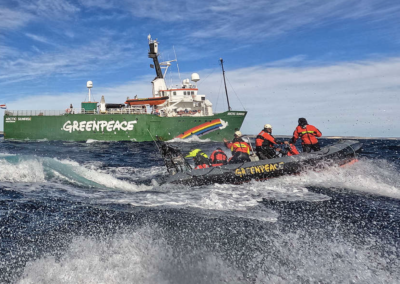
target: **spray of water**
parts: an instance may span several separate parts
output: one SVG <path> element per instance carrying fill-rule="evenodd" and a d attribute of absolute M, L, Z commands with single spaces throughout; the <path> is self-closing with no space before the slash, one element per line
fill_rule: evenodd
<path fill-rule="evenodd" d="M 146 228 L 133 233 L 116 235 L 110 238 L 100 239 L 87 239 L 80 237 L 74 239 L 67 252 L 58 260 L 51 256 L 28 263 L 22 276 L 18 283 L 22 284 L 39 283 L 128 283 L 237 283 L 242 274 L 225 263 L 217 254 L 204 253 L 196 251 L 183 251 L 172 247 L 162 238 L 156 237 L 160 232 Z"/>
<path fill-rule="evenodd" d="M 396 268 L 400 263 L 393 255 L 385 255 L 368 245 L 356 246 L 338 237 L 334 241 L 323 237 L 320 238 L 306 231 L 286 234 L 275 230 L 241 244 L 240 240 L 223 241 L 230 236 L 219 236 L 225 232 L 216 228 L 206 233 L 188 233 L 191 237 L 164 234 L 163 229 L 146 227 L 127 234 L 118 234 L 104 238 L 88 239 L 77 236 L 60 259 L 50 256 L 29 262 L 26 266 L 23 274 L 18 283 L 22 284 L 39 283 L 260 283 L 396 283 L 400 278 L 400 274 Z M 239 231 L 238 236 L 244 236 L 243 228 L 239 227 L 228 227 L 232 231 Z M 191 243 L 196 243 L 196 247 L 186 246 Z M 171 237 L 181 241 L 171 241 Z M 208 247 L 203 243 L 210 243 Z M 247 249 L 243 251 L 243 244 Z M 371 245 L 375 242 L 371 239 Z"/>

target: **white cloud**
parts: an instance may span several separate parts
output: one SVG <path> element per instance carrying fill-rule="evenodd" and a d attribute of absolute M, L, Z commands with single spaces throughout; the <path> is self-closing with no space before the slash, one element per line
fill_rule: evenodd
<path fill-rule="evenodd" d="M 28 11 L 34 15 L 54 19 L 58 19 L 67 17 L 75 13 L 80 11 L 80 8 L 67 0 L 33 0 L 35 1 L 27 0 L 17 0 L 20 9 Z"/>
<path fill-rule="evenodd" d="M 227 72 L 227 76 L 249 112 L 244 130 L 246 132 L 255 133 L 261 129 L 263 124 L 268 123 L 275 125 L 274 131 L 277 134 L 291 134 L 299 117 L 307 117 L 310 123 L 317 125 L 325 135 L 400 136 L 400 126 L 396 123 L 400 118 L 398 111 L 400 104 L 398 96 L 400 85 L 397 75 L 400 70 L 400 57 L 379 61 L 369 61 L 339 64 L 330 66 L 284 67 L 272 67 L 259 66 Z M 219 78 L 213 78 L 206 84 L 218 86 Z M 231 90 L 230 97 L 234 101 L 235 97 Z M 235 108 L 241 105 L 235 102 Z"/>
<path fill-rule="evenodd" d="M 267 37 L 279 35 L 299 28 L 306 27 L 313 28 L 328 24 L 335 20 L 346 19 L 356 19 L 367 18 L 373 21 L 384 21 L 388 19 L 396 19 L 400 10 L 400 3 L 389 1 L 368 0 L 364 1 L 350 0 L 321 1 L 313 0 L 300 1 L 286 0 L 255 0 L 250 3 L 246 1 L 238 0 L 199 1 L 195 0 L 180 0 L 167 2 L 163 0 L 142 1 L 132 0 L 122 0 L 120 1 L 98 1 L 81 2 L 87 7 L 100 7 L 104 9 L 119 9 L 123 11 L 129 11 L 134 17 L 143 18 L 150 18 L 159 21 L 179 23 L 181 30 L 185 30 L 185 37 L 188 32 L 195 38 L 217 38 L 246 39 L 256 41 Z"/>
<path fill-rule="evenodd" d="M 65 19 L 78 12 L 80 8 L 66 0 L 37 0 L 33 1 L 29 0 L 17 0 L 12 3 L 0 3 L 0 31 L 4 30 L 5 31 L 21 28 L 33 21 L 42 22 L 46 21 L 46 24 L 50 24 L 47 21 L 52 20 L 58 21 Z"/>
<path fill-rule="evenodd" d="M 328 66 L 316 66 L 296 67 L 263 65 L 233 70 L 226 66 L 231 105 L 237 110 L 241 110 L 240 104 L 230 86 L 232 85 L 249 113 L 243 126 L 242 132 L 256 134 L 266 122 L 273 125 L 275 134 L 292 134 L 299 117 L 306 117 L 310 123 L 316 125 L 325 135 L 390 136 L 400 136 L 400 127 L 398 123 L 400 119 L 400 101 L 399 96 L 400 84 L 398 77 L 400 70 L 400 58 L 391 58 L 387 59 L 344 63 Z M 127 96 L 133 97 L 136 93 L 140 97 L 151 97 L 151 86 L 150 82 L 153 76 L 148 76 L 127 84 L 113 88 L 102 88 L 100 83 L 95 82 L 94 93 L 98 101 L 103 94 L 108 102 L 116 103 L 123 102 Z M 65 109 L 71 101 L 77 107 L 84 96 L 86 90 L 82 89 L 82 94 L 72 94 L 66 93 L 58 97 L 49 96 L 21 97 L 18 101 L 8 102 L 9 108 L 42 109 Z M 205 76 L 210 70 L 198 71 L 204 77 L 199 83 L 200 93 L 207 94 L 209 99 L 215 104 L 219 101 L 219 112 L 222 103 L 226 104 L 219 74 Z M 182 76 L 187 78 L 189 73 Z"/>
<path fill-rule="evenodd" d="M 29 33 L 25 33 L 26 36 L 34 40 L 39 42 L 53 45 L 55 43 L 45 37 Z"/>
<path fill-rule="evenodd" d="M 0 7 L 0 31 L 2 30 L 6 30 L 19 28 L 27 24 L 33 17 L 33 16 L 29 14 L 22 11 L 18 11 L 2 7 Z"/>
<path fill-rule="evenodd" d="M 124 66 L 127 63 L 123 59 L 128 52 L 130 52 L 130 58 L 132 58 L 131 46 L 116 42 L 109 38 L 105 37 L 101 39 L 96 39 L 86 45 L 73 48 L 67 48 L 61 47 L 56 51 L 40 54 L 36 56 L 22 52 L 16 54 L 11 58 L 6 58 L 0 62 L 0 84 L 10 84 L 16 82 L 34 79 L 40 76 L 55 76 L 59 75 L 66 76 L 78 76 L 87 71 L 94 68 L 98 68 L 103 65 L 109 63 L 108 71 Z M 36 40 L 44 42 L 49 40 L 38 36 L 26 34 Z M 2 50 L 0 46 L 0 56 Z"/>

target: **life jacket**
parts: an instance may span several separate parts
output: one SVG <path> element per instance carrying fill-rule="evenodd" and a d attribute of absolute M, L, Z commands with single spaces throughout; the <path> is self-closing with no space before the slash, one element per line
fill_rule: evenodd
<path fill-rule="evenodd" d="M 208 156 L 199 149 L 197 149 L 193 151 L 200 150 L 198 151 L 197 151 L 194 158 L 194 162 L 196 166 L 195 169 L 198 169 L 209 168 L 210 164 L 208 157 Z"/>
<path fill-rule="evenodd" d="M 277 144 L 274 137 L 270 134 L 267 132 L 265 132 L 264 130 L 260 132 L 256 138 L 256 147 L 261 147 L 263 146 L 270 147 L 272 148 L 274 144 Z"/>
<path fill-rule="evenodd" d="M 293 144 L 289 144 L 287 155 L 288 156 L 298 155 L 299 153 L 297 149 Z"/>
<path fill-rule="evenodd" d="M 197 165 L 194 169 L 200 169 L 209 168 L 209 165 L 205 164 L 199 164 L 201 165 Z"/>
<path fill-rule="evenodd" d="M 235 139 L 230 143 L 226 143 L 227 147 L 231 149 L 232 155 L 237 152 L 241 152 L 246 153 L 250 155 L 250 148 L 249 144 L 245 142 L 241 139 Z"/>
<path fill-rule="evenodd" d="M 302 140 L 302 144 L 314 144 L 318 143 L 318 139 L 315 137 L 320 137 L 323 135 L 322 134 L 317 128 L 312 125 L 307 125 L 303 126 L 297 126 L 293 134 L 293 138 L 294 142 L 299 138 L 303 139 Z"/>
<path fill-rule="evenodd" d="M 219 166 L 226 165 L 227 163 L 227 156 L 222 150 L 216 149 L 210 156 L 210 161 L 213 167 L 214 166 Z"/>

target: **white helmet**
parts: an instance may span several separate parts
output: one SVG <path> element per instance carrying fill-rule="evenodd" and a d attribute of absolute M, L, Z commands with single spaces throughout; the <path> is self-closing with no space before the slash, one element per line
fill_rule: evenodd
<path fill-rule="evenodd" d="M 235 131 L 234 135 L 238 137 L 241 137 L 242 135 L 243 134 L 239 131 Z"/>
<path fill-rule="evenodd" d="M 268 124 L 265 124 L 264 127 L 265 129 L 269 129 L 268 128 L 272 130 L 272 125 Z"/>

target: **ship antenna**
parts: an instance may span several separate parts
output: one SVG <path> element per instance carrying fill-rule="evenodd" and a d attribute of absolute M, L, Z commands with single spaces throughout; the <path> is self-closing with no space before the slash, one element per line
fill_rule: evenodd
<path fill-rule="evenodd" d="M 88 95 L 88 101 L 91 102 L 91 89 L 93 86 L 93 85 L 92 81 L 87 81 Z"/>
<path fill-rule="evenodd" d="M 229 101 L 228 93 L 226 83 L 225 77 L 225 73 L 223 64 L 223 60 L 221 57 L 220 60 L 222 68 L 224 82 L 226 95 L 228 106 L 228 111 L 231 111 L 231 109 Z"/>
<path fill-rule="evenodd" d="M 179 78 L 180 82 L 181 80 L 181 79 L 179 67 L 177 58 L 174 46 L 173 47 L 174 53 L 177 66 Z"/>

